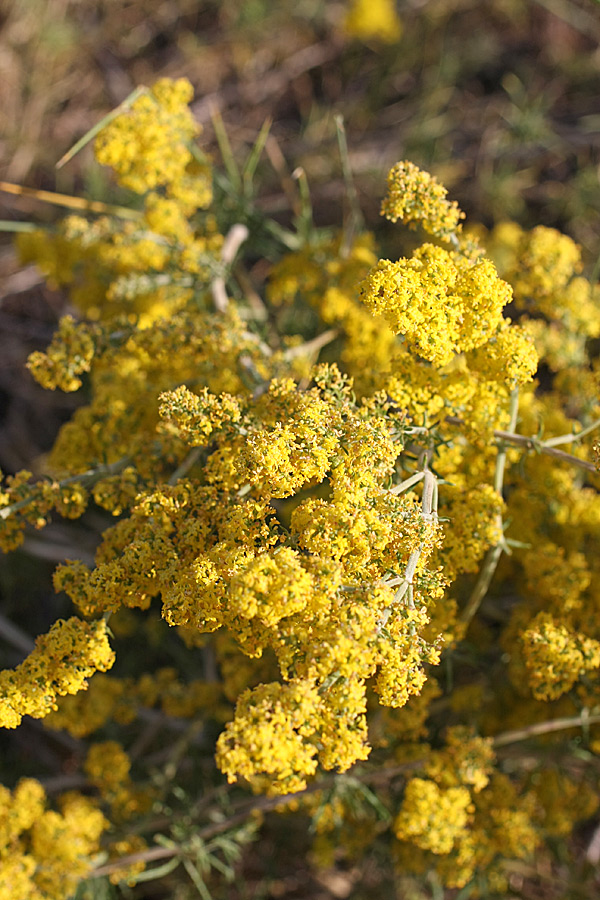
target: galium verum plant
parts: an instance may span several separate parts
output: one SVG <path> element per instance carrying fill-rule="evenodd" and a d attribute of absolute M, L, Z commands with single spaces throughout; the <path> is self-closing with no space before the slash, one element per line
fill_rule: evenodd
<path fill-rule="evenodd" d="M 463 225 L 464 215 L 435 178 L 405 160 L 392 168 L 381 213 L 425 237 L 410 257 L 379 259 L 374 234 L 270 229 L 281 241 L 262 298 L 243 286 L 245 221 L 227 222 L 227 196 L 235 187 L 199 150 L 188 81 L 163 79 L 122 105 L 95 137 L 95 155 L 138 200 L 135 208 L 64 217 L 55 227 L 22 234 L 18 240 L 22 260 L 36 262 L 51 285 L 65 287 L 80 315 L 63 317 L 48 350 L 31 354 L 32 376 L 48 390 L 82 391 L 83 402 L 59 434 L 38 481 L 27 470 L 6 478 L 0 496 L 0 544 L 6 553 L 20 546 L 26 529 L 43 527 L 55 513 L 76 520 L 93 504 L 108 516 L 93 566 L 72 559 L 57 566 L 53 585 L 73 602 L 74 616 L 57 621 L 18 667 L 0 673 L 0 725 L 11 730 L 29 715 L 80 740 L 86 789 L 49 800 L 40 782 L 28 777 L 0 793 L 0 898 L 66 898 L 84 878 L 108 876 L 116 883 L 151 877 L 153 818 L 166 808 L 173 785 L 140 755 L 133 763 L 126 749 L 133 725 L 159 708 L 165 728 L 191 718 L 187 740 L 207 765 L 198 733 L 217 734 L 213 783 L 267 795 L 246 806 L 294 815 L 298 807 L 314 819 L 314 859 L 329 865 L 342 850 L 359 857 L 387 829 L 393 836 L 390 860 L 401 879 L 433 871 L 448 888 L 507 889 L 506 859 L 528 859 L 551 835 L 564 835 L 599 805 L 585 768 L 570 773 L 564 732 L 588 716 L 590 772 L 597 770 L 600 647 L 597 465 L 587 444 L 599 422 L 597 362 L 589 358 L 589 339 L 600 336 L 599 288 L 582 277 L 580 250 L 569 238 L 543 226 L 526 233 L 510 222 L 485 235 Z M 157 612 L 179 633 L 178 666 L 120 676 L 108 639 Z M 528 766 L 503 767 L 502 747 L 556 729 L 556 765 L 539 780 Z M 203 885 L 210 868 L 207 825 L 194 843 L 175 817 L 165 854 Z M 235 211 L 250 222 L 258 213 L 247 193 Z M 550 374 L 543 392 L 534 380 L 540 360 Z M 206 814 L 188 801 L 186 822 Z M 438 667 L 443 654 L 454 683 Z"/>

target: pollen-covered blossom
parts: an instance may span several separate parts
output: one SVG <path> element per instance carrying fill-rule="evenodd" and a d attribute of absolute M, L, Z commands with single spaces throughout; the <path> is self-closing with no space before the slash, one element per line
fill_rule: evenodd
<path fill-rule="evenodd" d="M 228 598 L 232 613 L 247 619 L 258 618 L 267 627 L 273 627 L 283 618 L 299 612 L 309 604 L 313 587 L 313 577 L 302 565 L 302 559 L 298 552 L 283 546 L 276 554 L 259 554 L 235 575 L 231 582 Z"/>
<path fill-rule="evenodd" d="M 140 488 L 139 476 L 135 468 L 127 465 L 120 473 L 104 478 L 95 484 L 92 490 L 94 502 L 100 507 L 108 511 L 114 516 L 120 516 L 126 508 L 132 507 Z"/>
<path fill-rule="evenodd" d="M 492 744 L 492 739 L 477 736 L 467 726 L 454 726 L 448 730 L 445 747 L 441 750 L 432 752 L 425 763 L 424 772 L 439 785 L 446 787 L 461 785 L 468 786 L 476 795 L 488 785 L 495 760 L 495 755 Z"/>
<path fill-rule="evenodd" d="M 174 668 L 166 667 L 151 673 L 145 673 L 137 681 L 132 678 L 119 678 L 98 673 L 91 679 L 87 691 L 59 698 L 57 702 L 57 709 L 44 718 L 44 727 L 54 730 L 63 730 L 75 737 L 81 738 L 90 735 L 112 721 L 122 725 L 127 725 L 134 721 L 143 708 L 158 708 L 166 715 L 189 718 L 201 711 L 220 721 L 229 717 L 231 713 L 230 705 L 224 700 L 222 687 L 219 683 L 196 679 L 185 681 L 179 678 Z M 115 617 L 110 623 L 115 627 Z"/>
<path fill-rule="evenodd" d="M 397 162 L 388 174 L 387 185 L 387 194 L 382 204 L 381 214 L 394 223 L 399 219 L 413 228 L 418 223 L 430 234 L 445 239 L 461 230 L 460 220 L 465 217 L 455 201 L 451 202 L 446 199 L 448 190 L 432 176 L 409 161 Z"/>
<path fill-rule="evenodd" d="M 490 255 L 496 260 L 501 273 L 513 286 L 515 303 L 518 308 L 543 316 L 552 323 L 560 323 L 564 331 L 562 339 L 565 343 L 578 337 L 597 337 L 600 333 L 599 285 L 591 283 L 579 274 L 582 268 L 581 249 L 570 237 L 550 228 L 539 226 L 528 232 L 513 223 L 503 223 L 495 228 L 490 237 L 489 246 Z"/>
<path fill-rule="evenodd" d="M 72 519 L 79 518 L 86 511 L 88 500 L 88 493 L 83 484 L 77 479 L 68 479 L 64 482 L 43 480 L 31 484 L 32 473 L 26 470 L 22 470 L 13 476 L 8 476 L 0 493 L 0 548 L 5 552 L 15 549 L 22 543 L 26 526 L 30 525 L 37 529 L 43 528 L 49 522 L 51 510 L 55 510 L 64 517 Z"/>
<path fill-rule="evenodd" d="M 521 636 L 525 664 L 531 689 L 537 700 L 552 700 L 569 690 L 584 673 L 600 668 L 600 642 L 579 633 L 573 632 L 546 612 L 539 612 Z"/>
<path fill-rule="evenodd" d="M 502 536 L 501 515 L 505 507 L 502 498 L 491 485 L 479 483 L 462 489 L 454 485 L 448 485 L 445 493 L 445 503 L 443 514 L 449 516 L 453 528 L 447 529 L 446 538 L 437 558 L 443 563 L 444 569 L 452 580 L 459 573 L 477 571 L 479 563 L 488 548 L 497 544 Z"/>
<path fill-rule="evenodd" d="M 124 696 L 131 684 L 129 680 L 115 678 L 98 672 L 90 681 L 88 689 L 75 695 L 68 695 L 57 700 L 57 708 L 49 713 L 44 720 L 44 727 L 51 729 L 64 730 L 74 737 L 81 738 L 87 736 L 103 726 L 109 720 L 113 718 L 122 725 L 131 722 L 135 717 L 135 711 Z"/>
<path fill-rule="evenodd" d="M 514 287 L 516 298 L 522 302 L 529 298 L 539 301 L 549 298 L 565 288 L 574 275 L 580 271 L 582 266 L 580 249 L 571 238 L 551 228 L 538 226 L 529 232 L 522 232 L 518 243 L 515 248 L 515 266 L 511 274 L 511 282 Z"/>
<path fill-rule="evenodd" d="M 306 788 L 306 777 L 315 773 L 317 766 L 317 747 L 307 740 L 317 730 L 323 702 L 316 687 L 305 681 L 297 680 L 285 685 L 277 684 L 264 684 L 251 691 L 244 692 L 239 698 L 234 719 L 220 736 L 217 745 L 217 763 L 230 782 L 242 777 L 258 790 L 270 793 L 289 793 Z"/>
<path fill-rule="evenodd" d="M 76 519 L 83 515 L 87 507 L 89 497 L 86 488 L 78 479 L 68 479 L 64 482 L 45 480 L 31 484 L 32 473 L 26 470 L 22 470 L 13 476 L 8 476 L 4 485 L 5 490 L 0 490 L 0 549 L 6 552 L 17 548 L 22 543 L 26 526 L 30 525 L 37 529 L 43 528 L 48 522 L 52 510 L 56 510 L 63 518 Z"/>
<path fill-rule="evenodd" d="M 0 785 L 0 897 L 4 900 L 68 900 L 92 868 L 92 858 L 99 850 L 99 839 L 109 823 L 91 800 L 76 792 L 65 793 L 58 799 L 59 811 L 47 808 L 47 798 L 42 785 L 34 779 L 22 779 L 12 792 Z"/>
<path fill-rule="evenodd" d="M 107 741 L 99 743 L 92 744 L 88 752 L 84 766 L 86 773 L 94 785 L 105 795 L 113 794 L 123 786 L 129 783 L 129 774 L 131 762 L 121 745 L 114 741 Z"/>
<path fill-rule="evenodd" d="M 272 379 L 267 392 L 248 407 L 246 416 L 242 419 L 239 402 L 227 395 L 215 398 L 205 391 L 198 398 L 184 388 L 162 396 L 161 412 L 168 425 L 192 445 L 206 442 L 213 429 L 223 425 L 235 426 L 239 421 L 239 436 L 229 441 L 227 449 L 213 455 L 209 463 L 210 480 L 216 483 L 223 482 L 233 487 L 247 482 L 276 497 L 289 496 L 307 483 L 322 481 L 330 467 L 339 443 L 339 412 L 322 398 L 317 390 L 300 392 L 292 379 Z"/>
<path fill-rule="evenodd" d="M 361 299 L 375 315 L 383 316 L 395 333 L 403 335 L 414 352 L 439 367 L 449 363 L 455 353 L 477 348 L 490 339 L 500 324 L 503 307 L 511 300 L 511 290 L 508 284 L 500 279 L 492 262 L 484 257 L 471 265 L 458 256 L 434 245 L 424 243 L 410 259 L 402 259 L 397 262 L 381 259 L 359 286 Z"/>
<path fill-rule="evenodd" d="M 65 316 L 61 320 L 52 342 L 44 353 L 36 352 L 30 355 L 27 366 L 36 380 L 45 388 L 75 391 L 82 385 L 81 374 L 89 371 L 95 350 L 95 326 L 76 326 L 72 316 Z"/>
<path fill-rule="evenodd" d="M 125 838 L 111 842 L 108 847 L 109 861 L 114 863 L 122 858 L 138 854 L 147 849 L 147 841 L 139 835 L 132 834 Z M 121 866 L 109 875 L 109 881 L 114 885 L 122 883 L 132 886 L 136 883 L 137 876 L 146 869 L 146 863 L 143 858 L 125 865 Z"/>
<path fill-rule="evenodd" d="M 115 656 L 108 642 L 106 623 L 103 619 L 89 624 L 75 617 L 68 620 L 57 620 L 48 633 L 37 638 L 35 648 L 17 668 L 0 672 L 0 696 L 2 703 L 0 714 L 0 727 L 16 728 L 25 714 L 41 719 L 55 708 L 57 697 L 75 693 L 87 687 L 87 680 L 96 670 L 105 671 L 113 665 Z"/>
<path fill-rule="evenodd" d="M 200 132 L 187 106 L 194 93 L 191 84 L 185 78 L 174 81 L 165 78 L 157 82 L 150 91 L 145 92 L 101 131 L 96 139 L 95 151 L 98 162 L 112 167 L 122 185 L 138 193 L 175 182 L 181 178 L 192 159 L 188 144 Z"/>
<path fill-rule="evenodd" d="M 131 782 L 130 773 L 131 760 L 117 741 L 105 741 L 91 745 L 86 758 L 84 768 L 90 780 L 98 790 L 102 798 L 110 805 L 111 819 L 115 821 L 124 821 L 148 811 L 152 803 L 152 792 L 147 789 L 138 788 Z"/>
<path fill-rule="evenodd" d="M 387 43 L 395 43 L 402 35 L 402 24 L 397 14 L 394 0 L 350 0 L 349 5 L 344 21 L 344 30 L 348 35 L 368 41 L 373 39 Z"/>
<path fill-rule="evenodd" d="M 474 810 L 469 790 L 462 786 L 445 789 L 441 788 L 433 781 L 416 777 L 410 779 L 407 783 L 400 811 L 394 822 L 394 832 L 400 840 L 407 840 L 421 848 L 437 854 L 448 854 L 467 827 L 471 814 Z"/>
<path fill-rule="evenodd" d="M 410 807 L 406 808 L 403 801 L 398 820 L 400 827 L 399 840 L 394 852 L 399 872 L 421 874 L 434 870 L 443 884 L 450 888 L 462 888 L 477 875 L 481 882 L 504 895 L 508 888 L 505 870 L 505 859 L 530 860 L 540 841 L 540 834 L 534 822 L 539 809 L 535 795 L 531 792 L 519 791 L 507 776 L 494 770 L 486 787 L 473 795 L 466 809 L 459 805 L 456 812 L 463 828 L 457 829 L 453 811 L 448 809 L 449 791 L 461 791 L 460 797 L 464 803 L 469 792 L 466 787 L 440 788 L 433 782 L 418 778 L 419 783 L 409 794 Z M 422 846 L 433 842 L 439 845 L 440 831 L 444 852 L 440 853 L 436 846 Z M 443 819 L 435 801 L 439 800 L 445 806 Z M 422 796 L 420 781 L 426 786 Z M 408 789 L 415 779 L 410 779 Z M 431 810 L 432 800 L 436 807 Z M 431 827 L 431 842 L 428 828 Z"/>
<path fill-rule="evenodd" d="M 585 341 L 581 334 L 572 331 L 555 322 L 547 322 L 542 319 L 531 319 L 526 322 L 526 329 L 534 343 L 536 351 L 539 357 L 553 372 L 558 373 L 568 368 L 583 366 L 587 361 Z"/>
<path fill-rule="evenodd" d="M 206 387 L 195 394 L 183 385 L 177 389 L 161 395 L 159 411 L 162 417 L 171 421 L 177 433 L 192 446 L 206 444 L 209 437 L 226 423 L 231 424 L 238 422 L 242 416 L 239 399 L 227 394 L 222 394 L 217 397 L 211 394 Z"/>
<path fill-rule="evenodd" d="M 591 561 L 585 553 L 575 549 L 568 550 L 554 542 L 541 539 L 537 544 L 534 553 L 523 554 L 522 564 L 525 577 L 525 589 L 533 596 L 541 599 L 547 611 L 552 613 L 559 619 L 581 609 L 585 602 L 585 594 L 592 581 Z"/>
<path fill-rule="evenodd" d="M 411 696 L 419 694 L 427 680 L 425 665 L 436 665 L 440 662 L 441 648 L 435 644 L 430 644 L 419 635 L 429 620 L 423 605 L 416 609 L 402 608 L 382 632 L 379 643 L 380 663 L 374 687 L 383 705 L 398 708 L 404 706 Z"/>
<path fill-rule="evenodd" d="M 512 388 L 532 381 L 538 366 L 538 356 L 531 336 L 526 327 L 512 323 L 509 318 L 503 318 L 499 324 L 496 332 L 486 343 L 469 353 L 468 362 L 470 369 L 480 372 L 487 379 L 498 381 Z"/>
<path fill-rule="evenodd" d="M 198 209 L 209 207 L 212 197 L 210 165 L 196 162 L 188 145 L 199 130 L 187 106 L 193 90 L 186 80 L 161 79 L 102 129 L 95 142 L 98 160 L 113 167 L 121 184 L 141 194 L 148 192 L 141 213 L 125 219 L 105 214 L 92 220 L 82 215 L 68 215 L 53 232 L 40 230 L 20 235 L 18 241 L 22 262 L 34 261 L 53 285 L 67 285 L 73 304 L 91 319 L 107 321 L 123 314 L 143 328 L 183 307 L 193 294 L 192 284 L 214 277 L 223 242 L 214 217 L 206 216 L 202 222 L 190 221 Z M 47 352 L 33 354 L 29 367 L 44 386 L 76 390 L 94 355 L 94 326 L 69 327 L 66 323 Z"/>

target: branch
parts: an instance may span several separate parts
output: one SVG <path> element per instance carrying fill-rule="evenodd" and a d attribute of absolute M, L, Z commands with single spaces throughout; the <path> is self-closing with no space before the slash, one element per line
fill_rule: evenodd
<path fill-rule="evenodd" d="M 388 621 L 394 607 L 400 603 L 408 592 L 408 605 L 414 609 L 412 596 L 413 590 L 413 581 L 418 563 L 425 544 L 421 544 L 417 549 L 410 554 L 403 577 L 386 582 L 386 586 L 392 586 L 399 585 L 398 589 L 391 604 L 383 612 L 377 627 L 377 635 L 384 628 Z M 434 500 L 437 484 L 435 475 L 427 468 L 421 473 L 424 481 L 423 487 L 421 511 L 421 518 L 427 523 L 437 517 L 437 511 L 434 507 Z M 416 475 L 406 481 L 416 483 Z M 403 482 L 400 488 L 407 483 Z"/>
<path fill-rule="evenodd" d="M 101 464 L 97 468 L 78 474 L 68 477 L 58 482 L 59 487 L 63 487 L 72 484 L 80 484 L 84 487 L 90 486 L 104 478 L 118 474 L 131 463 L 131 457 L 127 456 L 110 464 Z M 15 512 L 26 507 L 31 503 L 35 501 L 36 497 L 28 497 L 4 507 L 0 508 L 0 519 L 6 519 Z"/>
<path fill-rule="evenodd" d="M 475 615 L 488 591 L 503 551 L 507 548 L 504 540 L 502 515 L 498 514 L 496 523 L 500 530 L 501 538 L 495 546 L 489 548 L 486 554 L 473 590 L 460 616 L 460 621 L 467 626 Z M 494 489 L 502 497 L 507 451 L 505 446 L 501 445 L 498 450 L 495 467 L 494 480 Z M 510 407 L 510 434 L 515 430 L 518 411 L 518 389 L 516 388 L 511 392 Z"/>
<path fill-rule="evenodd" d="M 334 329 L 329 329 L 311 340 L 299 345 L 287 349 L 284 353 L 284 359 L 289 360 L 304 355 L 318 354 L 321 348 L 334 340 L 339 334 L 338 330 Z"/>
<path fill-rule="evenodd" d="M 26 654 L 30 654 L 35 647 L 33 639 L 27 634 L 7 619 L 0 612 L 0 637 L 10 644 L 18 650 Z"/>
<path fill-rule="evenodd" d="M 249 232 L 247 227 L 240 223 L 233 225 L 226 237 L 221 252 L 221 261 L 225 267 L 230 266 L 243 242 L 248 238 Z M 229 303 L 229 299 L 226 292 L 225 283 L 225 278 L 219 275 L 212 283 L 211 289 L 216 310 L 222 313 L 226 310 Z"/>
<path fill-rule="evenodd" d="M 499 747 L 529 739 L 531 737 L 550 733 L 562 730 L 600 723 L 600 715 L 585 715 L 583 714 L 579 716 L 560 718 L 530 725 L 525 728 L 503 733 L 493 739 L 493 743 L 494 747 Z"/>
<path fill-rule="evenodd" d="M 551 443 L 553 439 L 549 439 L 549 442 L 542 442 L 534 437 L 516 434 L 512 432 L 496 429 L 493 433 L 495 437 L 502 441 L 547 455 L 551 456 L 559 460 L 586 470 L 597 474 L 598 470 L 594 464 L 555 448 Z M 454 416 L 448 416 L 445 420 L 448 424 L 461 426 L 465 423 L 461 418 Z M 579 436 L 579 434 L 573 436 L 569 436 L 572 440 L 576 440 Z"/>
<path fill-rule="evenodd" d="M 269 812 L 288 802 L 331 787 L 339 779 L 346 775 L 333 775 L 315 782 L 302 791 L 275 797 L 264 797 L 250 803 L 243 804 L 235 813 L 219 822 L 206 826 L 195 833 L 200 840 L 205 841 L 241 824 L 257 812 Z M 505 732 L 495 737 L 492 742 L 495 748 L 522 741 L 534 736 L 600 723 L 600 715 L 582 715 L 574 717 L 561 718 L 535 724 L 519 730 Z M 88 877 L 95 878 L 110 875 L 137 862 L 150 862 L 173 857 L 179 855 L 185 856 L 186 850 L 182 845 L 167 847 L 157 846 L 123 857 L 118 860 L 98 867 L 92 871 Z M 365 783 L 389 780 L 396 777 L 418 769 L 425 763 L 424 759 L 417 759 L 405 764 L 351 775 L 350 777 Z"/>

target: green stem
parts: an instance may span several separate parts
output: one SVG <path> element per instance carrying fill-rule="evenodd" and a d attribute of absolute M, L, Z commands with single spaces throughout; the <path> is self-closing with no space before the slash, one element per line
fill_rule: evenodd
<path fill-rule="evenodd" d="M 0 232 L 21 233 L 32 233 L 40 228 L 33 223 L 29 222 L 5 220 L 0 220 Z"/>
<path fill-rule="evenodd" d="M 268 116 L 262 126 L 258 136 L 244 165 L 242 174 L 244 194 L 249 200 L 252 195 L 252 188 L 253 180 L 257 165 L 266 143 L 272 123 L 272 119 Z"/>
<path fill-rule="evenodd" d="M 595 430 L 600 427 L 600 419 L 593 422 L 579 432 L 570 434 L 566 434 L 543 441 L 541 446 L 548 448 L 558 446 L 562 444 L 572 443 L 577 441 L 586 436 Z"/>
<path fill-rule="evenodd" d="M 594 464 L 553 447 L 549 447 L 532 437 L 512 433 L 499 430 L 495 430 L 494 435 L 499 439 L 528 450 L 532 450 L 550 456 L 561 461 L 585 470 L 596 473 L 598 470 Z"/>
<path fill-rule="evenodd" d="M 203 447 L 194 447 L 186 456 L 179 466 L 175 470 L 168 480 L 168 485 L 176 485 L 179 480 L 185 476 L 198 460 L 202 452 Z"/>
<path fill-rule="evenodd" d="M 517 434 L 499 429 L 495 429 L 493 433 L 496 438 L 501 441 L 546 455 L 552 456 L 554 458 L 590 472 L 597 473 L 598 471 L 594 464 L 586 460 L 584 460 L 548 445 L 547 442 L 542 442 L 535 437 Z M 460 417 L 452 416 L 447 416 L 445 420 L 449 425 L 463 426 L 464 422 Z M 575 435 L 574 439 L 580 436 Z"/>
<path fill-rule="evenodd" d="M 337 113 L 334 117 L 343 176 L 350 208 L 350 214 L 347 225 L 344 230 L 344 239 L 340 254 L 346 258 L 351 248 L 353 238 L 356 232 L 361 230 L 364 220 L 352 174 L 343 116 Z"/>
<path fill-rule="evenodd" d="M 313 226 L 313 211 L 308 182 L 305 170 L 299 165 L 292 174 L 292 178 L 297 180 L 300 198 L 300 212 L 295 221 L 295 225 L 297 233 L 303 243 L 308 243 Z"/>
<path fill-rule="evenodd" d="M 501 539 L 495 546 L 489 548 L 486 554 L 473 590 L 460 616 L 460 621 L 466 625 L 470 623 L 477 612 L 488 591 L 503 551 L 508 549 L 503 537 L 503 524 L 502 517 L 499 513 L 496 519 L 496 524 L 500 531 Z M 507 453 L 507 449 L 504 444 L 500 444 L 496 460 L 494 479 L 494 489 L 501 497 L 502 495 Z M 509 433 L 513 433 L 516 426 L 518 411 L 518 387 L 511 392 L 510 403 L 510 412 Z"/>
<path fill-rule="evenodd" d="M 389 493 L 394 494 L 401 494 L 412 487 L 423 479 L 425 473 L 421 471 L 414 474 L 389 490 Z"/>
<path fill-rule="evenodd" d="M 468 625 L 479 608 L 488 591 L 495 572 L 503 551 L 503 546 L 499 543 L 489 548 L 485 556 L 474 588 L 467 602 L 460 615 L 460 621 Z"/>
<path fill-rule="evenodd" d="M 243 189 L 242 177 L 234 157 L 228 135 L 222 118 L 219 110 L 213 106 L 210 112 L 212 122 L 215 135 L 224 164 L 232 186 L 238 195 L 242 193 Z"/>
<path fill-rule="evenodd" d="M 135 220 L 140 218 L 141 212 L 125 207 L 112 205 L 99 201 L 88 200 L 80 197 L 13 184 L 8 182 L 0 181 L 0 191 L 18 196 L 26 197 L 66 208 L 79 210 L 86 214 L 90 212 L 106 215 L 112 215 L 122 218 Z"/>

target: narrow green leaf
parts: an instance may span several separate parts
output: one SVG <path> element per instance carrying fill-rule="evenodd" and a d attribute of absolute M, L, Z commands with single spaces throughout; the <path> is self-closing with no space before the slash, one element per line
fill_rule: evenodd
<path fill-rule="evenodd" d="M 61 158 L 56 164 L 55 168 L 60 169 L 78 153 L 85 146 L 108 124 L 130 107 L 137 98 L 144 93 L 148 92 L 148 88 L 144 86 L 137 86 L 125 99 L 121 104 L 105 116 L 83 135 Z"/>

